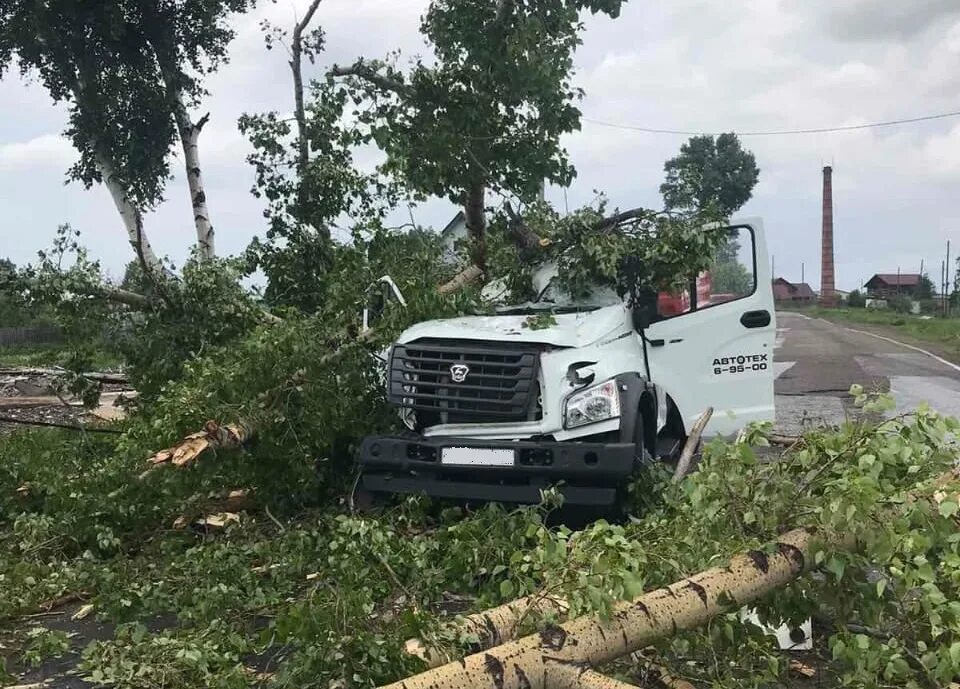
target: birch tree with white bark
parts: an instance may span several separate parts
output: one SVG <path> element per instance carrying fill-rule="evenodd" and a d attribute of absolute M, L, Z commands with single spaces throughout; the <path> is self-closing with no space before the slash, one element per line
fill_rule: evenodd
<path fill-rule="evenodd" d="M 256 0 L 124 0 L 106 3 L 65 0 L 37 3 L 26 0 L 0 1 L 0 78 L 13 69 L 40 80 L 55 102 L 67 105 L 70 120 L 66 132 L 80 156 L 68 172 L 70 178 L 89 187 L 99 182 L 108 188 L 121 219 L 128 242 L 147 274 L 160 278 L 167 271 L 149 241 L 144 217 L 160 202 L 171 173 L 171 151 L 176 151 L 184 167 L 199 257 L 212 258 L 215 254 L 214 232 L 200 163 L 199 136 L 209 116 L 192 117 L 205 94 L 202 81 L 224 61 L 233 32 L 226 20 L 234 13 L 248 11 Z"/>

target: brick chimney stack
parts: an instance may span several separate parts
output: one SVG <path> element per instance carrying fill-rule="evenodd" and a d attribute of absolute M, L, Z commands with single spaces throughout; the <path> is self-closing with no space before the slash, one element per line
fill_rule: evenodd
<path fill-rule="evenodd" d="M 832 166 L 824 166 L 823 171 L 822 227 L 822 255 L 820 303 L 825 306 L 832 306 L 836 305 L 833 239 L 833 214 L 832 191 Z"/>

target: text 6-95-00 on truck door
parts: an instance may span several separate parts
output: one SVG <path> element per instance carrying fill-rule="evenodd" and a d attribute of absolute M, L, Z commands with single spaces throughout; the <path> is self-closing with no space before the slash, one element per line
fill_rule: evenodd
<path fill-rule="evenodd" d="M 751 422 L 774 420 L 773 349 L 775 334 L 774 306 L 762 222 L 753 219 L 704 230 L 725 233 L 708 272 L 690 281 L 693 289 L 670 295 L 661 294 L 655 303 L 635 304 L 600 286 L 585 297 L 574 298 L 559 287 L 555 267 L 542 270 L 537 277 L 539 293 L 536 302 L 499 308 L 496 315 L 465 317 L 420 323 L 405 331 L 391 349 L 386 375 L 389 401 L 398 408 L 409 434 L 365 437 L 360 452 L 363 488 L 372 492 L 421 493 L 443 498 L 537 503 L 542 489 L 558 483 L 567 504 L 606 506 L 615 504 L 635 472 L 651 461 L 672 460 L 695 419 L 709 406 L 715 410 L 705 434 L 733 435 Z M 528 328 L 529 316 L 551 312 L 554 323 L 543 329 Z"/>

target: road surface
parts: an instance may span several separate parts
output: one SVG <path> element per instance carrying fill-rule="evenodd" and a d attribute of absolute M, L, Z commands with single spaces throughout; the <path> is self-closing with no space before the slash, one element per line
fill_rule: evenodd
<path fill-rule="evenodd" d="M 774 358 L 778 431 L 794 435 L 809 426 L 836 425 L 842 423 L 853 407 L 848 392 L 852 384 L 860 384 L 867 390 L 891 391 L 897 404 L 897 413 L 914 409 L 924 400 L 940 413 L 960 417 L 960 367 L 904 345 L 856 330 L 855 323 L 848 327 L 794 313 L 778 312 L 777 317 L 777 340 Z"/>

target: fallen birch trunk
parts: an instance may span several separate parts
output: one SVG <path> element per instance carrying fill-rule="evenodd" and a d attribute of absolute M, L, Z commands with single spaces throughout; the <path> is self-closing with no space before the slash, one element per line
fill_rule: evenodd
<path fill-rule="evenodd" d="M 595 616 L 583 617 L 561 625 L 552 625 L 540 632 L 439 667 L 390 685 L 388 689 L 566 689 L 573 687 L 617 687 L 624 686 L 591 670 L 682 630 L 697 628 L 718 615 L 741 607 L 788 583 L 809 569 L 812 559 L 814 538 L 807 530 L 799 529 L 784 534 L 773 546 L 773 554 L 753 551 L 734 556 L 727 567 L 716 567 L 616 606 L 609 621 Z M 855 544 L 848 537 L 833 542 L 834 547 L 849 548 Z"/>
<path fill-rule="evenodd" d="M 448 629 L 459 635 L 474 635 L 478 637 L 477 646 L 481 649 L 486 649 L 514 639 L 520 624 L 530 614 L 565 616 L 570 608 L 567 602 L 559 597 L 543 594 L 535 594 L 517 599 L 488 610 L 468 615 L 449 625 Z M 421 639 L 413 638 L 405 642 L 405 652 L 424 661 L 429 668 L 438 667 L 452 660 L 440 649 L 426 645 Z"/>

